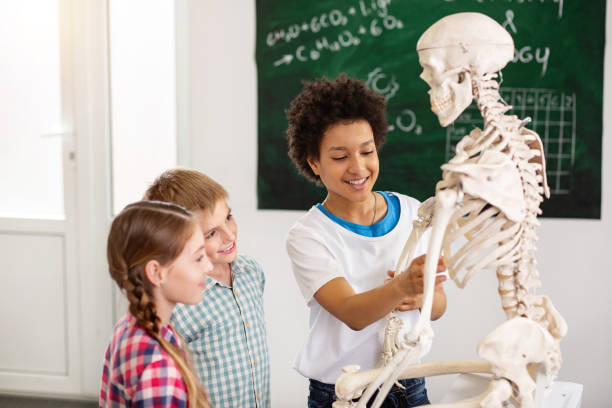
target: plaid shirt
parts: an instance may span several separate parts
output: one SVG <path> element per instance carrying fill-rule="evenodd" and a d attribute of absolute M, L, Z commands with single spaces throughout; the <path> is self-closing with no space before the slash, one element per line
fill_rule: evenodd
<path fill-rule="evenodd" d="M 252 259 L 244 255 L 239 255 L 231 265 L 233 287 L 207 277 L 207 284 L 202 302 L 196 305 L 177 304 L 172 319 L 173 326 L 185 339 L 193 355 L 192 360 L 215 408 L 266 408 L 270 407 L 269 384 L 269 363 L 263 301 L 265 278 L 259 265 Z"/>
<path fill-rule="evenodd" d="M 106 351 L 99 402 L 99 407 L 145 407 L 150 408 L 165 407 L 177 407 L 184 408 L 188 406 L 186 390 L 179 370 L 171 356 L 167 354 L 160 344 L 136 323 L 136 319 L 128 312 L 115 326 L 111 341 Z M 161 329 L 162 337 L 173 344 L 179 346 L 178 337 L 170 326 Z"/>

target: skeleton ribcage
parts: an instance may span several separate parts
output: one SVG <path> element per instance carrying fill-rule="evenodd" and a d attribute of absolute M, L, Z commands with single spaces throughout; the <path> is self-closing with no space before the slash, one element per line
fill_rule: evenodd
<path fill-rule="evenodd" d="M 469 279 L 482 269 L 493 269 L 515 263 L 520 259 L 521 224 L 511 221 L 497 208 L 477 197 L 464 196 L 463 204 L 453 215 L 446 232 L 443 244 L 445 261 L 448 268 L 449 274 L 459 287 L 463 288 Z"/>

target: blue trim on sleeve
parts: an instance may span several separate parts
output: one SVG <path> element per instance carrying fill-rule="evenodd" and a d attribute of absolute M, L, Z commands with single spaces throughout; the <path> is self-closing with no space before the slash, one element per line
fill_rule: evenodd
<path fill-rule="evenodd" d="M 387 204 L 387 213 L 383 219 L 372 225 L 363 225 L 350 222 L 338 217 L 330 212 L 319 203 L 316 206 L 320 211 L 333 221 L 344 228 L 357 234 L 368 237 L 378 237 L 386 234 L 392 230 L 397 224 L 400 218 L 401 210 L 399 199 L 396 195 L 386 192 L 376 191 L 384 197 Z"/>

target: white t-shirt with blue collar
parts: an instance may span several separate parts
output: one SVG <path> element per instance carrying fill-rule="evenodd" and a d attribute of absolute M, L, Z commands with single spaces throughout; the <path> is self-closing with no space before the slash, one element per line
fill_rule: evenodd
<path fill-rule="evenodd" d="M 419 203 L 416 199 L 396 193 L 381 193 L 387 202 L 388 211 L 383 219 L 371 226 L 367 226 L 351 223 L 336 217 L 319 204 L 314 206 L 291 227 L 287 237 L 286 244 L 295 277 L 310 313 L 310 330 L 306 340 L 294 361 L 294 368 L 303 376 L 326 383 L 333 384 L 342 372 L 342 367 L 351 364 L 357 364 L 364 370 L 376 368 L 380 359 L 385 323 L 384 318 L 359 331 L 352 330 L 322 307 L 313 297 L 314 293 L 328 282 L 338 277 L 344 277 L 357 293 L 368 291 L 382 285 L 388 276 L 387 271 L 395 268 L 398 259 L 412 229 L 412 222 L 416 219 Z M 418 318 L 419 310 L 397 312 L 404 323 L 403 333 L 409 331 Z M 430 236 L 426 232 L 416 247 L 415 257 L 425 253 Z"/>

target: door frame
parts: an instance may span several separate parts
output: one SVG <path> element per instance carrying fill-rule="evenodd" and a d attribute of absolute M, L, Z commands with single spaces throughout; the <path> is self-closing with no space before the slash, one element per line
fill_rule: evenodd
<path fill-rule="evenodd" d="M 63 135 L 63 152 L 65 220 L 39 220 L 0 218 L 0 230 L 28 234 L 62 235 L 64 239 L 65 275 L 66 373 L 51 373 L 0 371 L 0 393 L 19 395 L 57 396 L 94 399 L 98 394 L 104 353 L 113 325 L 112 290 L 113 286 L 107 270 L 105 255 L 106 234 L 111 216 L 110 178 L 108 56 L 108 5 L 106 0 L 60 0 L 60 38 Z"/>

